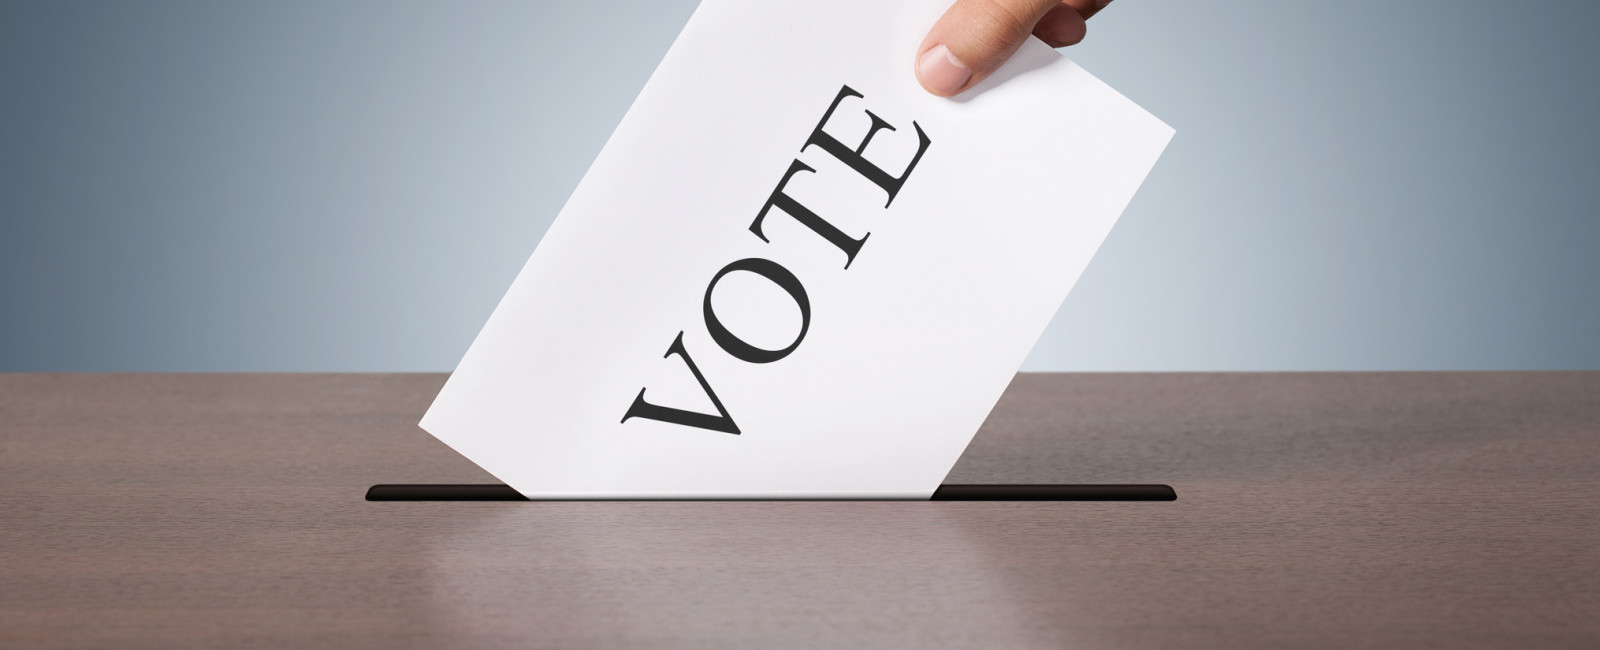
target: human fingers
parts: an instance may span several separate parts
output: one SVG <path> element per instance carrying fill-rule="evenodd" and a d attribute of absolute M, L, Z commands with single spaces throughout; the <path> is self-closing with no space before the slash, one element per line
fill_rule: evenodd
<path fill-rule="evenodd" d="M 916 65 L 917 78 L 925 89 L 936 95 L 953 96 L 980 82 L 1008 59 L 1030 35 L 1043 17 L 1061 4 L 1061 0 L 957 0 L 932 28 L 919 49 Z"/>

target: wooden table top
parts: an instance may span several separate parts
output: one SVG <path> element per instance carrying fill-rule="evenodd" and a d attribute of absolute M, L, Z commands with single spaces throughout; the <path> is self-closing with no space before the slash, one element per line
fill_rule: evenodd
<path fill-rule="evenodd" d="M 0 375 L 0 647 L 247 647 L 1130 648 L 1600 648 L 1600 372 L 1525 373 L 1135 374 L 1020 374 L 947 482 L 1169 482 L 1180 500 L 1162 503 L 712 502 L 486 503 L 364 502 L 364 489 L 375 483 L 476 483 L 494 480 L 415 426 L 444 375 Z"/>

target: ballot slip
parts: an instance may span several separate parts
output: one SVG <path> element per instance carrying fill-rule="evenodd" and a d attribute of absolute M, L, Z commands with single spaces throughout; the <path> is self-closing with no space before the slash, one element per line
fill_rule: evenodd
<path fill-rule="evenodd" d="M 814 0 L 786 2 L 703 1 L 534 251 L 421 422 L 423 428 L 527 497 L 536 499 L 831 498 L 927 499 L 958 459 L 1173 135 L 1172 129 L 1043 43 L 1031 38 L 996 74 L 956 98 L 938 98 L 920 88 L 913 70 L 918 44 L 949 3 L 899 0 Z"/>

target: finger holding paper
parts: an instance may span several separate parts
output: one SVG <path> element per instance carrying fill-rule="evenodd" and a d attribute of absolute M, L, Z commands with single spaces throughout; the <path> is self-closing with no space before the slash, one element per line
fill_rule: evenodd
<path fill-rule="evenodd" d="M 979 83 L 1008 60 L 1031 34 L 1053 47 L 1066 47 L 1082 41 L 1086 32 L 1086 20 L 1108 4 L 1111 0 L 957 0 L 933 27 L 919 48 L 916 66 L 918 80 L 927 91 L 940 96 L 954 96 Z"/>

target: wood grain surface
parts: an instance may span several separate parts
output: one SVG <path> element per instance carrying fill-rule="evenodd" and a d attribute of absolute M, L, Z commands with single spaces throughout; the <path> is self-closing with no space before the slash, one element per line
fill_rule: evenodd
<path fill-rule="evenodd" d="M 367 503 L 362 494 L 372 483 L 493 482 L 492 478 L 414 426 L 445 377 L 438 375 L 0 375 L 0 647 L 683 648 L 1600 648 L 1600 373 L 1342 373 L 1334 374 L 1020 374 L 954 470 L 948 482 L 1166 482 L 1180 495 L 1171 503 L 682 502 L 678 503 Z"/>

